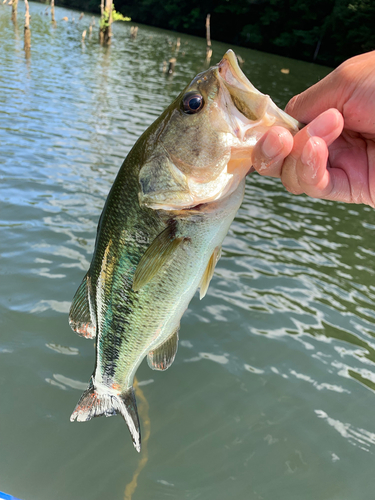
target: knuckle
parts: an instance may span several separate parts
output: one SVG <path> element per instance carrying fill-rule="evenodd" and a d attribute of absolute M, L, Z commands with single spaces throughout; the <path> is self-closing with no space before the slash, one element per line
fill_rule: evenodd
<path fill-rule="evenodd" d="M 304 193 L 304 191 L 298 186 L 292 185 L 284 182 L 283 184 L 286 190 L 290 193 L 294 195 L 299 195 Z"/>

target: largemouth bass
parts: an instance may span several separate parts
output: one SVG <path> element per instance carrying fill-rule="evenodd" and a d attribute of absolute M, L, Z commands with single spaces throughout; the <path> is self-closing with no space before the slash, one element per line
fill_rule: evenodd
<path fill-rule="evenodd" d="M 96 365 L 88 387 L 81 397 L 70 420 L 87 421 L 96 416 L 121 414 L 127 423 L 136 449 L 140 452 L 141 436 L 132 379 L 145 356 L 151 369 L 164 370 L 171 365 L 176 355 L 180 320 L 198 287 L 201 299 L 205 295 L 219 257 L 222 242 L 243 199 L 246 175 L 251 168 L 251 152 L 257 141 L 268 128 L 278 123 L 296 134 L 298 123 L 278 108 L 269 97 L 258 92 L 241 71 L 234 53 L 230 49 L 219 64 L 197 75 L 178 97 L 146 131 L 135 144 L 125 160 L 110 191 L 99 221 L 95 249 L 90 267 L 74 297 L 70 312 L 70 326 L 80 335 L 96 339 Z"/>

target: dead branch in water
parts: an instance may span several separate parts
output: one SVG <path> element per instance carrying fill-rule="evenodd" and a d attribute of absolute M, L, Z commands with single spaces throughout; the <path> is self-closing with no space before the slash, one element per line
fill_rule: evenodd
<path fill-rule="evenodd" d="M 210 14 L 207 14 L 206 21 L 206 40 L 207 44 L 206 49 L 206 60 L 209 62 L 212 56 L 211 40 L 210 35 Z"/>
<path fill-rule="evenodd" d="M 174 71 L 177 59 L 173 57 L 173 58 L 170 59 L 169 62 L 168 74 L 172 74 Z"/>
<path fill-rule="evenodd" d="M 99 35 L 99 39 L 100 43 L 108 45 L 111 43 L 112 31 L 112 20 L 113 0 L 105 0 L 105 7 L 103 10 L 103 0 L 101 0 L 101 8 L 102 14 L 100 24 Z"/>
<path fill-rule="evenodd" d="M 12 0 L 12 10 L 11 19 L 13 23 L 16 23 L 17 19 L 17 14 L 18 0 Z"/>
<path fill-rule="evenodd" d="M 54 24 L 56 24 L 55 17 L 54 4 L 54 0 L 51 0 L 51 22 Z"/>
<path fill-rule="evenodd" d="M 138 27 L 136 26 L 131 26 L 130 33 L 131 38 L 134 39 L 136 38 L 138 31 Z"/>
<path fill-rule="evenodd" d="M 25 2 L 25 16 L 24 37 L 24 48 L 27 58 L 29 54 L 31 46 L 31 39 L 30 20 L 29 7 L 28 0 L 24 0 Z"/>

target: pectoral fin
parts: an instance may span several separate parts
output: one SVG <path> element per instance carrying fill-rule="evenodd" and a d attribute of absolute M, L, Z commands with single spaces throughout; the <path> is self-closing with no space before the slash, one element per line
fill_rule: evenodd
<path fill-rule="evenodd" d="M 96 334 L 96 327 L 91 318 L 89 296 L 89 287 L 90 277 L 88 272 L 84 278 L 81 284 L 77 290 L 72 302 L 69 314 L 69 324 L 72 329 L 81 336 L 88 338 L 95 338 Z"/>
<path fill-rule="evenodd" d="M 178 327 L 173 333 L 163 344 L 152 351 L 148 352 L 147 358 L 148 364 L 151 369 L 158 370 L 165 370 L 170 367 L 174 360 L 177 352 L 178 344 Z"/>
<path fill-rule="evenodd" d="M 154 240 L 141 259 L 134 274 L 133 285 L 133 291 L 139 291 L 144 286 L 152 280 L 155 275 L 159 272 L 161 268 L 171 260 L 175 252 L 183 242 L 185 238 L 175 236 L 176 232 L 175 224 L 171 224 L 161 233 Z"/>
<path fill-rule="evenodd" d="M 202 277 L 200 284 L 200 300 L 206 295 L 209 285 L 213 275 L 216 264 L 220 257 L 221 253 L 221 246 L 217 246 L 211 256 L 205 271 Z"/>

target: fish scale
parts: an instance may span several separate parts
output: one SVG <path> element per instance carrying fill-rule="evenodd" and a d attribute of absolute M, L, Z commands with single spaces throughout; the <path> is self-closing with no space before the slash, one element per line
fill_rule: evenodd
<path fill-rule="evenodd" d="M 109 416 L 120 413 L 127 423 L 136 449 L 140 451 L 140 430 L 133 385 L 135 371 L 146 356 L 150 367 L 157 370 L 165 370 L 171 365 L 176 355 L 180 320 L 197 288 L 201 288 L 201 299 L 205 295 L 225 236 L 244 196 L 245 178 L 251 167 L 251 152 L 256 141 L 269 126 L 280 123 L 294 133 L 299 129 L 296 122 L 279 110 L 269 97 L 257 92 L 239 69 L 233 52 L 228 51 L 221 62 L 195 78 L 191 83 L 139 139 L 125 160 L 110 191 L 99 221 L 94 253 L 90 268 L 74 298 L 70 313 L 70 325 L 81 335 L 92 338 L 96 335 L 96 365 L 87 390 L 82 395 L 70 420 L 86 421 L 101 415 Z"/>

